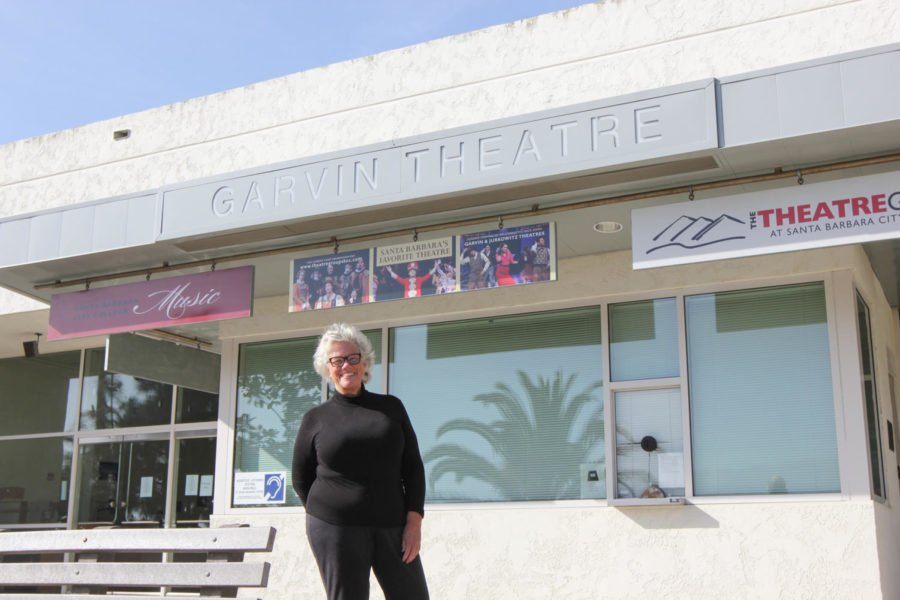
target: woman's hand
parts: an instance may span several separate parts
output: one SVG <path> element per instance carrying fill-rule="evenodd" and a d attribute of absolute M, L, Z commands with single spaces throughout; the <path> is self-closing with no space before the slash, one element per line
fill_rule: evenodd
<path fill-rule="evenodd" d="M 421 529 L 422 515 L 410 510 L 407 514 L 406 524 L 403 530 L 401 550 L 402 550 L 402 560 L 406 563 L 410 563 L 418 556 L 421 545 Z"/>

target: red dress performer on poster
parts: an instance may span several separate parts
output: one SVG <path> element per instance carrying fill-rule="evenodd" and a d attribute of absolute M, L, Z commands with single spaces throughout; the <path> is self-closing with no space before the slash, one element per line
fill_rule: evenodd
<path fill-rule="evenodd" d="M 510 273 L 510 265 L 519 263 L 515 259 L 514 255 L 508 248 L 507 244 L 503 243 L 496 253 L 496 265 L 495 275 L 498 286 L 513 285 L 517 283 Z"/>
<path fill-rule="evenodd" d="M 386 266 L 387 270 L 391 277 L 404 287 L 404 298 L 422 297 L 422 287 L 435 271 L 440 261 L 435 261 L 435 267 L 423 276 L 417 276 L 418 263 L 412 262 L 408 264 L 408 277 L 404 278 L 399 276 L 392 270 L 390 266 Z"/>

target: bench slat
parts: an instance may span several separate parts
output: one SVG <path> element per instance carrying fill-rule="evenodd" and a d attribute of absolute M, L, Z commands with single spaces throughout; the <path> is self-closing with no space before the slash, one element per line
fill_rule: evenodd
<path fill-rule="evenodd" d="M 263 587 L 267 584 L 269 563 L 239 563 L 235 562 L 209 563 L 81 563 L 10 563 L 0 564 L 0 585 L 50 585 L 172 587 Z"/>
<path fill-rule="evenodd" d="M 271 527 L 224 527 L 211 529 L 106 529 L 37 531 L 21 532 L 9 531 L 0 533 L 0 554 L 80 552 L 212 552 L 271 551 L 275 530 Z"/>
<path fill-rule="evenodd" d="M 195 595 L 186 596 L 170 593 L 166 595 L 142 594 L 137 595 L 117 594 L 113 595 L 87 594 L 47 594 L 43 593 L 39 596 L 41 600 L 176 600 L 180 598 L 187 600 L 195 600 L 199 597 Z M 6 594 L 0 593 L 0 600 L 34 600 L 38 597 L 33 594 Z M 238 597 L 230 600 L 261 600 L 257 597 Z"/>

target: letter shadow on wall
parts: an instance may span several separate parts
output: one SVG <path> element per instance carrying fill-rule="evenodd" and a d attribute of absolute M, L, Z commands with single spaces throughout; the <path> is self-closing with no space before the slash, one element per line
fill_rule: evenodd
<path fill-rule="evenodd" d="M 642 528 L 647 529 L 691 529 L 720 528 L 720 523 L 698 507 L 693 505 L 682 505 L 678 506 L 619 506 L 615 508 Z"/>

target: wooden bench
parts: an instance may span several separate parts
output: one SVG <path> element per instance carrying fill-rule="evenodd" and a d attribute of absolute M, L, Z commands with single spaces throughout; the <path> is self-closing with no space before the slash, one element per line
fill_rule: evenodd
<path fill-rule="evenodd" d="M 0 532 L 0 600 L 19 600 L 43 598 L 66 600 L 83 600 L 103 598 L 119 600 L 143 600 L 184 596 L 235 597 L 238 588 L 267 586 L 269 562 L 243 562 L 244 552 L 270 552 L 274 541 L 275 529 L 270 527 L 222 527 L 189 529 L 103 529 Z"/>

